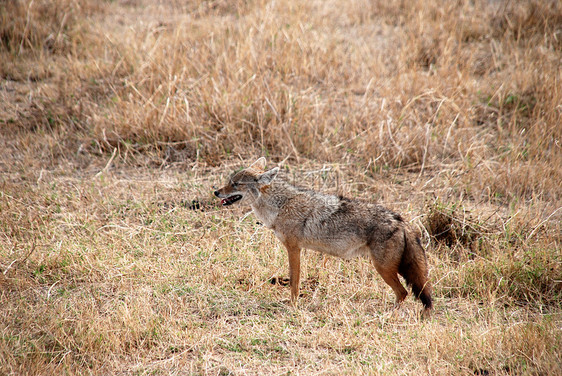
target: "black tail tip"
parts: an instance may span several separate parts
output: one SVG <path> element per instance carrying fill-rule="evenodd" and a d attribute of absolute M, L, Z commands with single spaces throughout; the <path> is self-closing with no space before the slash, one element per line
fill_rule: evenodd
<path fill-rule="evenodd" d="M 415 284 L 415 283 L 411 285 L 412 291 L 415 297 L 421 301 L 421 302 L 424 306 L 426 310 L 431 310 L 433 306 L 431 295 L 431 287 L 427 281 L 423 286 L 420 286 L 420 284 Z"/>
<path fill-rule="evenodd" d="M 426 310 L 431 310 L 433 307 L 432 299 L 430 295 L 424 292 L 422 292 L 419 296 L 420 301 L 421 301 L 424 306 Z"/>

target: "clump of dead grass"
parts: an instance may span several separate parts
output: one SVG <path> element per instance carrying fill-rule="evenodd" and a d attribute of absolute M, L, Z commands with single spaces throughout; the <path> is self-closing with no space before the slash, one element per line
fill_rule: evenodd
<path fill-rule="evenodd" d="M 459 207 L 456 203 L 449 206 L 439 202 L 435 202 L 427 208 L 424 224 L 427 231 L 433 241 L 439 244 L 443 244 L 450 248 L 457 246 L 461 249 L 466 250 L 472 250 L 473 253 L 478 253 L 481 248 L 485 246 L 482 242 L 492 233 L 491 229 L 487 228 L 485 223 L 480 223 L 472 217 L 471 213 L 467 211 L 464 207 Z"/>

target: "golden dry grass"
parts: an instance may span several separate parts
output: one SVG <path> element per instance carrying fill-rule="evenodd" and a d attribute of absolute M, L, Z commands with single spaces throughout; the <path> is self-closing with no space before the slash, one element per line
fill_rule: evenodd
<path fill-rule="evenodd" d="M 0 3 L 0 374 L 402 374 L 531 375 L 562 374 L 562 126 L 562 5 L 556 1 L 293 1 L 134 1 L 21 0 Z M 306 252 L 303 269 L 303 294 L 296 309 L 288 305 L 288 288 L 270 283 L 274 277 L 287 276 L 286 253 L 270 231 L 257 224 L 246 208 L 219 209 L 209 192 L 231 172 L 264 154 L 272 165 L 282 162 L 285 172 L 301 185 L 377 201 L 403 213 L 423 230 L 435 292 L 435 314 L 428 320 L 419 319 L 420 304 L 409 298 L 397 312 L 392 309 L 393 294 L 364 259 L 347 262 Z"/>

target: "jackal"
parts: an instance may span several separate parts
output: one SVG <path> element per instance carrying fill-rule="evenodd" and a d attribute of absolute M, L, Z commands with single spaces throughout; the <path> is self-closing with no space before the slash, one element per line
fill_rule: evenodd
<path fill-rule="evenodd" d="M 346 259 L 362 256 L 368 256 L 378 272 L 396 294 L 396 307 L 405 299 L 408 293 L 401 283 L 398 276 L 403 276 L 413 293 L 424 304 L 424 314 L 432 310 L 431 286 L 428 280 L 428 270 L 425 252 L 420 242 L 419 233 L 406 223 L 400 215 L 377 204 L 322 193 L 294 186 L 278 176 L 278 166 L 265 172 L 266 160 L 262 157 L 247 168 L 231 175 L 226 185 L 213 193 L 220 198 L 223 206 L 231 205 L 237 202 L 246 202 L 251 206 L 256 217 L 267 227 L 271 229 L 287 249 L 289 261 L 291 294 L 291 301 L 294 305 L 299 294 L 300 272 L 300 252 L 303 247 Z"/>

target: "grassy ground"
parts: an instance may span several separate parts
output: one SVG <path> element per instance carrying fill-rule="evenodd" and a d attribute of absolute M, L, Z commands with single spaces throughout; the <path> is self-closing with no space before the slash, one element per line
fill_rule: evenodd
<path fill-rule="evenodd" d="M 381 374 L 562 375 L 562 53 L 562 6 L 556 1 L 345 1 L 121 1 L 25 0 L 0 3 L 0 374 Z M 428 253 L 436 310 L 430 319 L 419 318 L 420 304 L 409 297 L 399 310 L 392 310 L 394 295 L 366 260 L 343 261 L 307 251 L 303 261 L 303 294 L 296 309 L 288 305 L 289 288 L 272 282 L 288 275 L 286 253 L 270 231 L 257 224 L 248 207 L 219 208 L 211 193 L 230 172 L 264 155 L 301 185 L 379 202 L 398 211 L 421 228 Z"/>

